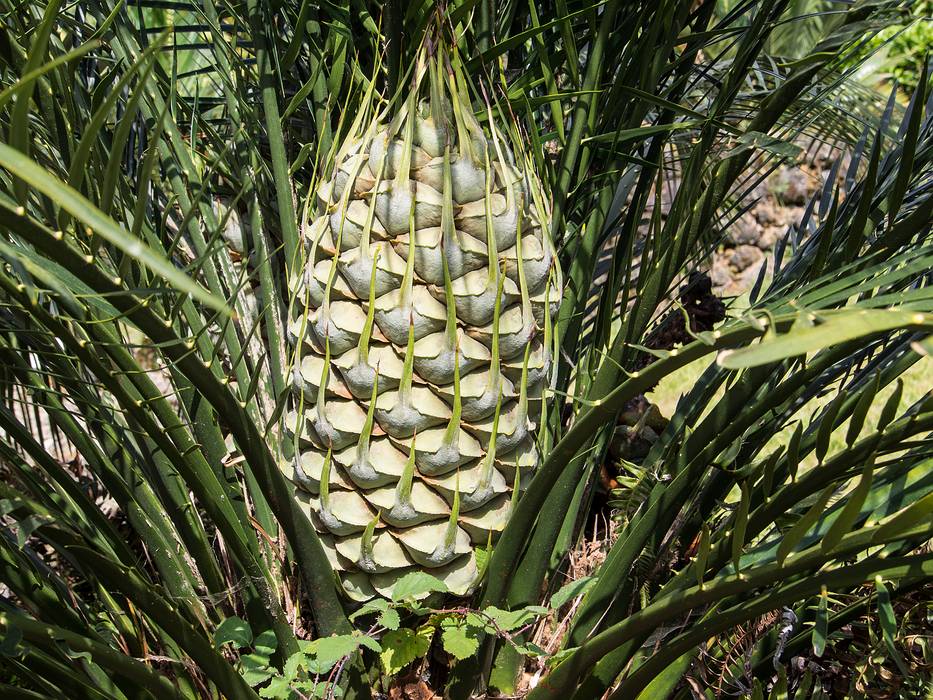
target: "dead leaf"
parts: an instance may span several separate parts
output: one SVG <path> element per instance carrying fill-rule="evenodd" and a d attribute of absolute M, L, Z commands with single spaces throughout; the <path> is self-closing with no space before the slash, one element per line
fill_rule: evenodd
<path fill-rule="evenodd" d="M 389 689 L 389 700 L 441 700 L 440 696 L 434 693 L 434 691 L 420 678 L 408 676 L 407 678 L 397 679 Z"/>

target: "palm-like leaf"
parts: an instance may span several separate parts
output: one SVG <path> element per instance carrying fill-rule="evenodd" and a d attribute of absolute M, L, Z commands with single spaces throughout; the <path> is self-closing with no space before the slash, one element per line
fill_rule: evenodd
<path fill-rule="evenodd" d="M 597 697 L 621 679 L 615 697 L 633 697 L 699 642 L 761 613 L 881 576 L 913 582 L 933 576 L 929 555 L 910 555 L 929 536 L 931 400 L 886 408 L 882 425 L 863 425 L 868 402 L 916 362 L 933 325 L 930 291 L 933 132 L 926 75 L 907 110 L 867 95 L 849 79 L 868 37 L 907 2 L 858 3 L 805 22 L 818 35 L 794 58 L 772 54 L 802 13 L 783 0 L 743 0 L 718 13 L 715 2 L 451 3 L 443 10 L 480 96 L 490 96 L 529 147 L 554 202 L 554 235 L 568 281 L 557 325 L 562 350 L 554 398 L 569 397 L 544 430 L 545 459 L 494 550 L 480 597 L 484 603 L 512 608 L 538 602 L 575 539 L 620 410 L 674 370 L 704 356 L 716 357 L 640 465 L 647 479 L 629 501 L 629 518 L 571 623 L 567 656 L 531 696 Z M 87 697 L 257 695 L 211 641 L 222 618 L 240 614 L 256 630 L 273 630 L 284 662 L 311 628 L 320 636 L 351 630 L 324 551 L 281 471 L 280 419 L 291 399 L 286 329 L 289 275 L 302 261 L 300 238 L 314 181 L 371 89 L 391 100 L 433 12 L 428 3 L 285 3 L 274 12 L 264 4 L 56 2 L 4 7 L 0 123 L 7 137 L 0 147 L 0 353 L 3 359 L 0 579 L 6 587 L 0 626 L 20 651 L 0 660 L 9 673 L 42 694 Z M 853 155 L 843 187 L 830 180 L 820 201 L 783 240 L 749 310 L 671 350 L 643 348 L 664 315 L 683 313 L 670 299 L 741 211 L 747 191 L 789 155 L 800 136 L 824 140 Z M 450 693 L 460 696 L 487 678 L 497 649 L 491 639 L 476 661 L 457 665 Z M 805 405 L 832 390 L 838 396 L 789 442 L 772 442 Z M 506 691 L 519 664 L 510 645 L 499 648 L 497 684 Z M 672 180 L 677 182 L 669 213 L 662 219 L 650 204 Z M 672 629 L 658 653 L 639 653 L 657 628 Z M 845 447 L 830 452 L 827 436 L 849 420 Z M 685 555 L 703 531 L 710 548 L 700 563 Z M 360 665 L 350 675 L 350 692 L 367 692 Z M 734 511 L 720 505 L 736 490 L 747 495 Z M 149 654 L 194 662 L 162 667 Z M 710 613 L 675 629 L 689 612 Z M 820 468 L 797 469 L 812 453 Z"/>

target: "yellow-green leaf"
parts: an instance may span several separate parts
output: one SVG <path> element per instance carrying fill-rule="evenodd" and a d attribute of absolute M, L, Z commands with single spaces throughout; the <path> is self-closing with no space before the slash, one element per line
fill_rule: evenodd
<path fill-rule="evenodd" d="M 44 194 L 100 236 L 132 258 L 137 260 L 163 278 L 179 291 L 187 293 L 211 308 L 229 312 L 226 302 L 212 294 L 195 282 L 162 255 L 148 246 L 143 241 L 132 236 L 81 194 L 51 174 L 25 155 L 0 142 L 0 166 Z"/>
<path fill-rule="evenodd" d="M 855 339 L 900 328 L 915 327 L 933 328 L 933 315 L 916 312 L 887 309 L 848 309 L 832 312 L 825 312 L 819 323 L 809 326 L 795 325 L 787 332 L 764 337 L 759 343 L 741 348 L 721 351 L 717 359 L 719 364 L 728 369 L 742 369 L 762 365 L 813 352 Z"/>
<path fill-rule="evenodd" d="M 413 661 L 424 656 L 428 650 L 435 631 L 434 626 L 424 625 L 415 630 L 404 628 L 387 632 L 380 641 L 383 650 L 380 657 L 386 675 L 393 675 L 397 673 Z"/>

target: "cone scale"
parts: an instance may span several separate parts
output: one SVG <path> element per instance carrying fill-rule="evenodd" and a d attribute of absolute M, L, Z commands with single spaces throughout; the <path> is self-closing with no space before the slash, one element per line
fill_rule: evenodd
<path fill-rule="evenodd" d="M 485 126 L 476 120 L 466 81 L 458 62 L 433 41 L 422 47 L 402 101 L 385 104 L 371 91 L 349 130 L 352 135 L 332 153 L 312 191 L 304 233 L 306 257 L 292 286 L 290 331 L 295 397 L 286 421 L 290 457 L 282 465 L 321 538 L 348 597 L 358 600 L 390 595 L 394 582 L 412 570 L 424 570 L 442 579 L 454 595 L 469 595 L 478 583 L 475 549 L 495 542 L 540 459 L 535 430 L 542 421 L 554 347 L 552 316 L 561 293 L 561 278 L 548 234 L 550 212 L 547 198 L 527 156 L 487 104 Z"/>

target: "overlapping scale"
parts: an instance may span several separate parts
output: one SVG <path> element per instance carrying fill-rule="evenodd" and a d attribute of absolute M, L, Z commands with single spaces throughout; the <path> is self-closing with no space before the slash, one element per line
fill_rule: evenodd
<path fill-rule="evenodd" d="M 348 597 L 358 600 L 390 593 L 395 581 L 411 570 L 424 569 L 444 580 L 452 593 L 466 595 L 477 585 L 476 548 L 494 542 L 540 461 L 535 431 L 547 406 L 540 400 L 550 378 L 555 342 L 552 321 L 561 292 L 561 278 L 548 234 L 548 202 L 526 159 L 516 159 L 508 140 L 496 127 L 484 132 L 470 113 L 457 108 L 456 86 L 438 70 L 427 67 L 433 94 L 447 95 L 447 107 L 436 112 L 413 96 L 391 122 L 358 120 L 355 141 L 342 147 L 314 190 L 316 206 L 303 230 L 307 262 L 291 285 L 289 336 L 292 346 L 295 407 L 283 419 L 292 458 L 282 460 L 282 470 L 296 486 L 301 504 L 314 524 Z"/>

